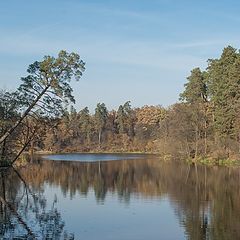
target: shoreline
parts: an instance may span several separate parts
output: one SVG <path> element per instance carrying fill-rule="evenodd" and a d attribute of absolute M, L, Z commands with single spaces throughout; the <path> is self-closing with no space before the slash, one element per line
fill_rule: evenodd
<path fill-rule="evenodd" d="M 50 154 L 48 155 L 57 154 L 137 154 L 154 155 L 160 155 L 160 153 L 154 152 L 142 152 L 138 151 L 134 152 L 130 152 L 122 151 L 124 152 L 118 151 L 94 151 L 84 152 L 78 151 L 74 151 L 68 152 L 70 151 L 62 152 L 46 151 L 35 151 L 34 154 L 41 155 L 45 155 Z"/>
<path fill-rule="evenodd" d="M 137 154 L 142 155 L 140 154 L 149 155 L 154 155 L 160 158 L 159 159 L 159 160 L 168 161 L 173 161 L 174 159 L 170 156 L 169 155 L 163 156 L 159 154 L 161 153 L 155 152 L 142 152 L 138 151 L 134 152 L 130 152 L 110 151 L 97 151 L 81 152 L 76 151 L 68 152 L 69 151 L 63 152 L 43 151 L 37 151 L 33 154 L 38 155 L 45 155 L 64 154 Z M 181 160 L 184 162 L 188 164 L 193 164 L 209 166 L 215 167 L 213 166 L 233 167 L 240 167 L 240 160 L 228 159 L 214 159 L 206 157 L 205 158 L 201 157 L 196 158 L 198 159 L 189 159 Z"/>

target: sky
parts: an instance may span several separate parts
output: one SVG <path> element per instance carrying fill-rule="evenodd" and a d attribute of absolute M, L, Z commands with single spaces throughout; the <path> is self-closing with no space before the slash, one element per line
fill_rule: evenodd
<path fill-rule="evenodd" d="M 37 60 L 41 61 L 44 55 L 55 55 L 62 49 L 80 54 L 82 60 L 86 62 L 86 70 L 79 82 L 72 82 L 77 110 L 88 106 L 92 112 L 98 102 L 104 102 L 109 110 L 117 107 L 130 99 L 133 107 L 146 105 L 157 105 L 168 106 L 177 102 L 187 77 L 195 66 L 204 69 L 207 65 L 207 59 L 219 57 L 223 48 L 230 45 L 238 49 L 240 44 L 240 14 L 240 1 L 232 0 L 203 0 L 199 1 L 189 0 L 89 0 L 43 0 L 39 1 L 25 0 L 9 0 L 0 2 L 0 88 L 7 90 L 15 90 L 20 83 L 20 78 L 27 75 L 26 70 L 29 64 Z"/>

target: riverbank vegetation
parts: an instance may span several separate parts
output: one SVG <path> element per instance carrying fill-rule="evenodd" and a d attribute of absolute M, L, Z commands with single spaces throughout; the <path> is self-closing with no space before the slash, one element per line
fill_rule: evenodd
<path fill-rule="evenodd" d="M 90 113 L 89 109 L 86 107 L 78 111 L 73 107 L 64 108 L 62 103 L 66 101 L 70 103 L 74 101 L 69 81 L 73 77 L 80 77 L 84 68 L 84 64 L 77 55 L 69 55 L 63 51 L 57 58 L 46 57 L 43 62 L 37 62 L 29 67 L 28 71 L 30 75 L 22 79 L 22 83 L 17 92 L 12 93 L 1 91 L 0 95 L 1 127 L 0 131 L 1 141 L 1 163 L 7 158 L 14 162 L 23 150 L 61 152 L 151 152 L 158 153 L 165 159 L 175 158 L 214 162 L 233 161 L 240 159 L 240 51 L 229 46 L 224 48 L 220 57 L 216 59 L 209 59 L 207 68 L 202 70 L 198 67 L 193 69 L 187 79 L 184 90 L 180 95 L 180 102 L 168 107 L 156 106 L 145 106 L 137 108 L 132 107 L 130 101 L 125 102 L 116 109 L 110 111 L 104 103 L 98 103 L 94 113 Z M 12 158 L 12 149 L 19 149 Z M 67 70 L 64 64 L 69 64 Z M 41 95 L 45 88 L 48 89 Z M 52 79 L 51 83 L 46 81 Z M 65 55 L 61 59 L 61 54 Z"/>

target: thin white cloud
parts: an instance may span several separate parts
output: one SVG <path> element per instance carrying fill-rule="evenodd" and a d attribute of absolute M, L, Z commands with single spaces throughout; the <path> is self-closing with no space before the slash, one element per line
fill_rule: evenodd
<path fill-rule="evenodd" d="M 199 47 L 197 48 L 202 47 L 209 47 L 218 45 L 218 46 L 226 43 L 226 41 L 217 39 L 218 40 L 206 40 L 198 41 L 184 42 L 171 44 L 172 47 L 177 48 L 194 48 Z"/>
<path fill-rule="evenodd" d="M 65 41 L 40 38 L 35 38 L 25 35 L 23 39 L 13 35 L 11 36 L 0 39 L 0 53 L 19 55 L 38 55 L 53 54 L 64 48 L 69 51 L 77 51 L 88 59 L 95 62 L 104 62 L 114 64 L 120 64 L 140 66 L 165 69 L 166 70 L 180 70 L 198 63 L 203 60 L 197 56 L 184 54 L 180 52 L 176 53 L 172 50 L 179 48 L 193 46 L 198 46 L 189 44 L 183 45 L 179 44 L 179 45 L 164 44 L 155 42 L 156 43 L 145 41 L 127 41 L 115 40 L 99 39 L 96 44 L 95 39 L 78 41 Z"/>

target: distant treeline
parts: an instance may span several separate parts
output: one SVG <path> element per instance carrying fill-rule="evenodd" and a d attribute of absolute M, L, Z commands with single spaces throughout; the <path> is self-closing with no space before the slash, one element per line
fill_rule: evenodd
<path fill-rule="evenodd" d="M 211 160 L 228 159 L 239 159 L 240 149 L 240 55 L 239 50 L 229 46 L 224 49 L 219 59 L 209 59 L 207 68 L 204 71 L 199 68 L 194 68 L 187 80 L 184 91 L 180 95 L 180 102 L 166 108 L 160 106 L 144 106 L 140 108 L 132 108 L 129 101 L 121 105 L 117 109 L 109 111 L 104 103 L 98 103 L 93 114 L 90 113 L 87 107 L 77 112 L 72 106 L 70 110 L 65 109 L 61 115 L 41 114 L 38 118 L 36 134 L 32 134 L 31 145 L 31 149 L 58 152 L 68 152 L 72 151 L 87 152 L 91 151 L 98 152 L 106 151 L 113 152 L 156 152 L 160 154 L 165 158 L 192 158 L 196 159 L 203 158 Z M 15 122 L 14 118 L 17 114 L 10 115 L 9 122 Z M 1 134 L 6 132 L 6 119 L 3 119 L 5 130 L 1 130 Z M 3 101 L 1 104 L 1 109 L 6 108 Z M 2 99 L 6 97 L 6 93 L 2 92 Z M 11 95 L 8 95 L 8 101 L 11 101 Z M 33 117 L 28 122 L 35 121 Z M 47 104 L 52 103 L 49 98 Z"/>
<path fill-rule="evenodd" d="M 166 157 L 196 158 L 201 157 L 209 157 L 213 159 L 225 159 L 227 158 L 238 159 L 240 150 L 240 52 L 228 45 L 223 51 L 219 59 L 209 59 L 207 68 L 203 71 L 198 68 L 194 68 L 187 80 L 184 91 L 180 95 L 181 102 L 166 108 L 159 106 L 144 106 L 140 108 L 132 108 L 129 101 L 122 105 L 115 110 L 108 111 L 104 103 L 98 104 L 94 114 L 90 114 L 87 107 L 78 112 L 73 108 L 68 112 L 67 110 L 60 119 L 56 120 L 56 128 L 49 128 L 41 142 L 42 149 L 53 151 L 117 151 L 124 152 L 128 151 L 153 152 L 157 152 Z"/>

